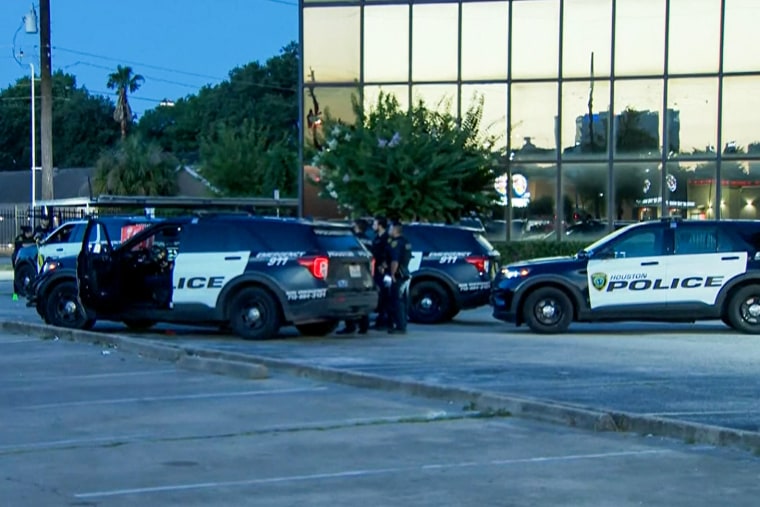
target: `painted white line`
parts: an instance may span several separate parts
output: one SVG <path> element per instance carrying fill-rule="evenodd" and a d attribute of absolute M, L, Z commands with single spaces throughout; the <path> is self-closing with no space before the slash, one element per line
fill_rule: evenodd
<path fill-rule="evenodd" d="M 173 369 L 166 369 L 162 370 L 151 370 L 127 372 L 95 374 L 69 375 L 46 376 L 26 377 L 22 377 L 0 380 L 0 385 L 7 382 L 53 382 L 70 380 L 91 379 L 98 379 L 128 377 L 154 375 L 162 375 L 172 373 L 176 373 L 181 370 Z"/>
<path fill-rule="evenodd" d="M 658 417 L 679 416 L 722 415 L 731 415 L 754 414 L 760 413 L 760 409 L 754 408 L 755 409 L 739 410 L 713 411 L 694 411 L 672 412 L 665 412 L 647 413 L 643 415 Z"/>
<path fill-rule="evenodd" d="M 95 405 L 118 404 L 123 404 L 143 402 L 174 401 L 206 399 L 236 397 L 261 396 L 302 393 L 319 391 L 323 391 L 327 389 L 326 387 L 318 387 L 314 388 L 306 388 L 271 390 L 258 391 L 224 392 L 169 396 L 143 397 L 93 400 L 24 406 L 17 408 L 29 410 Z"/>
<path fill-rule="evenodd" d="M 151 487 L 109 490 L 80 493 L 73 495 L 77 498 L 99 498 L 120 496 L 217 488 L 240 487 L 267 484 L 361 477 L 419 471 L 457 469 L 475 467 L 504 466 L 523 464 L 601 459 L 672 453 L 668 450 L 646 450 L 644 451 L 627 451 L 607 453 L 559 456 L 549 456 L 504 460 L 496 460 L 481 462 L 468 462 L 436 464 L 388 468 L 348 470 L 339 472 L 289 476 L 233 481 L 180 484 Z"/>
<path fill-rule="evenodd" d="M 18 340 L 0 340 L 0 345 L 14 344 L 25 343 L 40 343 L 42 342 L 38 339 L 22 339 Z"/>

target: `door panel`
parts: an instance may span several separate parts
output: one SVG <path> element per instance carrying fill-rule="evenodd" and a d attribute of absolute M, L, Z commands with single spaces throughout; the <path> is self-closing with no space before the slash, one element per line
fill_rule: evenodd
<path fill-rule="evenodd" d="M 222 289 L 228 281 L 244 272 L 250 258 L 250 251 L 240 251 L 236 252 L 196 253 L 179 252 L 176 258 L 172 276 L 173 282 L 172 303 L 176 304 L 189 303 L 199 303 L 211 308 L 215 307 L 219 295 Z"/>
<path fill-rule="evenodd" d="M 666 263 L 661 256 L 648 257 L 589 260 L 587 271 L 589 287 L 589 297 L 591 309 L 595 309 L 614 306 L 666 304 L 668 300 L 667 287 L 662 287 L 662 280 L 667 278 Z"/>

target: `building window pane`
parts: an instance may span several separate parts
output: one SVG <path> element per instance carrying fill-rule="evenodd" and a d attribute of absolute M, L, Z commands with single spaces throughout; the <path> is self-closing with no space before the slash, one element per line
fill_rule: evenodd
<path fill-rule="evenodd" d="M 322 121 L 326 116 L 343 120 L 348 123 L 354 123 L 356 119 L 352 103 L 352 97 L 357 97 L 359 91 L 352 87 L 322 87 L 316 86 L 313 91 L 313 97 L 310 90 L 304 90 L 304 109 L 305 113 L 304 126 L 305 144 L 310 147 L 320 147 L 322 137 Z"/>
<path fill-rule="evenodd" d="M 462 79 L 506 79 L 507 75 L 508 43 L 508 3 L 505 1 L 490 2 L 462 3 Z"/>
<path fill-rule="evenodd" d="M 358 7 L 320 7 L 320 8 L 303 8 L 303 20 L 304 74 L 308 80 L 313 69 L 315 81 L 320 82 L 352 82 L 359 79 L 360 16 Z"/>
<path fill-rule="evenodd" d="M 558 73 L 559 51 L 559 2 L 555 0 L 533 0 L 535 1 L 513 2 L 512 39 L 511 59 L 512 65 L 512 79 L 518 79 L 556 77 Z"/>
<path fill-rule="evenodd" d="M 760 17 L 760 3 L 756 0 L 726 0 L 724 38 L 724 72 L 751 71 L 760 71 L 760 52 L 757 47 L 756 34 Z"/>
<path fill-rule="evenodd" d="M 568 77 L 591 77 L 591 55 L 594 55 L 593 76 L 603 77 L 610 75 L 611 25 L 612 0 L 574 0 L 564 3 L 563 44 L 563 76 Z"/>
<path fill-rule="evenodd" d="M 670 73 L 685 73 L 708 72 L 717 73 L 719 65 L 721 0 L 670 0 L 669 32 L 669 54 L 668 69 Z"/>
<path fill-rule="evenodd" d="M 687 156 L 715 156 L 717 140 L 718 112 L 717 108 L 718 96 L 718 80 L 713 78 L 697 79 L 687 79 L 670 79 L 668 86 L 668 107 L 669 123 L 672 124 L 669 143 L 672 154 L 680 157 Z"/>
<path fill-rule="evenodd" d="M 534 84 L 516 84 L 512 86 L 511 99 L 511 116 L 509 125 L 512 151 L 517 159 L 537 159 L 552 160 L 556 158 L 556 144 L 555 125 L 558 109 L 557 83 L 536 83 Z"/>
<path fill-rule="evenodd" d="M 724 79 L 723 98 L 723 128 L 722 132 L 724 144 L 723 148 L 725 157 L 735 157 L 740 156 L 744 153 L 750 153 L 756 156 L 760 155 L 760 124 L 758 120 L 760 116 L 760 96 L 757 91 L 760 87 L 760 77 L 733 77 Z"/>
<path fill-rule="evenodd" d="M 418 81 L 453 80 L 457 78 L 458 72 L 458 6 L 454 4 L 437 4 L 435 5 L 414 5 L 412 13 L 412 42 L 413 80 Z"/>
<path fill-rule="evenodd" d="M 409 77 L 409 6 L 367 6 L 364 10 L 364 82 L 389 82 L 408 81 Z"/>
<path fill-rule="evenodd" d="M 760 205 L 760 162 L 756 161 L 736 160 L 724 160 L 721 165 L 721 218 L 760 218 L 756 208 Z"/>
<path fill-rule="evenodd" d="M 593 86 L 589 80 L 585 82 L 567 82 L 563 84 L 563 89 L 561 137 L 562 155 L 564 159 L 593 157 L 598 158 L 606 157 L 608 149 L 609 123 L 610 87 L 608 81 L 594 81 Z"/>
<path fill-rule="evenodd" d="M 550 237 L 555 225 L 555 216 L 557 215 L 556 196 L 557 169 L 555 164 L 526 164 L 514 163 L 511 168 L 512 180 L 511 190 L 512 200 L 512 240 L 523 240 Z M 503 193 L 506 189 L 504 177 L 499 192 Z"/>
<path fill-rule="evenodd" d="M 563 239 L 590 241 L 602 236 L 608 231 L 606 225 L 593 222 L 606 220 L 607 211 L 608 183 L 608 163 L 579 163 L 577 164 L 563 164 L 563 199 L 566 203 L 565 222 L 568 226 L 562 235 Z"/>
<path fill-rule="evenodd" d="M 403 110 L 407 110 L 409 106 L 409 87 L 406 85 L 383 85 L 379 86 L 364 86 L 364 108 L 373 108 L 377 105 L 380 93 L 392 95 L 398 100 L 400 106 Z"/>
<path fill-rule="evenodd" d="M 417 85 L 412 87 L 412 101 L 416 106 L 421 100 L 428 109 L 444 113 L 449 113 L 456 117 L 457 113 L 458 104 L 457 91 L 457 85 L 453 84 L 434 84 L 432 85 Z"/>
<path fill-rule="evenodd" d="M 619 81 L 615 82 L 614 103 L 615 117 L 613 126 L 615 130 L 615 154 L 619 156 L 648 158 L 660 156 L 662 119 L 661 112 L 663 100 L 663 80 L 630 81 Z"/>
<path fill-rule="evenodd" d="M 619 75 L 635 75 L 662 74 L 664 69 L 665 14 L 666 10 L 665 0 L 616 0 L 615 73 Z"/>
<path fill-rule="evenodd" d="M 498 142 L 497 146 L 506 146 L 506 125 L 507 103 L 507 84 L 481 84 L 479 85 L 463 85 L 461 90 L 462 108 L 463 114 L 470 107 L 476 105 L 475 100 L 482 98 L 483 102 L 483 113 L 480 126 L 481 133 L 484 135 L 497 137 Z"/>

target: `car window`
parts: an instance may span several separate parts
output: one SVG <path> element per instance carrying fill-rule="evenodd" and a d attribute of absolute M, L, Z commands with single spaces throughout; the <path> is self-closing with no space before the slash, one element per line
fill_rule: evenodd
<path fill-rule="evenodd" d="M 255 239 L 246 227 L 236 227 L 230 224 L 218 222 L 201 222 L 199 223 L 186 225 L 183 231 L 182 248 L 182 253 L 203 253 L 211 251 L 217 252 L 257 251 Z"/>
<path fill-rule="evenodd" d="M 73 229 L 76 224 L 64 224 L 58 229 L 52 233 L 48 237 L 45 241 L 45 244 L 56 244 L 69 242 L 72 234 Z"/>
<path fill-rule="evenodd" d="M 624 258 L 658 256 L 663 255 L 664 235 L 664 228 L 657 227 L 633 231 L 620 237 L 609 243 L 599 251 L 599 257 L 604 258 Z"/>
<path fill-rule="evenodd" d="M 155 248 L 160 248 L 167 251 L 169 260 L 173 260 L 176 256 L 180 245 L 180 239 L 181 227 L 176 225 L 159 228 L 151 234 L 142 238 L 142 240 L 129 246 L 129 250 L 135 252 L 146 249 Z"/>
<path fill-rule="evenodd" d="M 674 228 L 674 254 L 679 255 L 715 253 L 718 247 L 717 227 L 713 225 L 690 224 L 681 226 Z"/>
<path fill-rule="evenodd" d="M 360 251 L 365 249 L 355 234 L 350 230 L 328 229 L 321 229 L 315 228 L 314 231 L 317 244 L 322 251 Z"/>

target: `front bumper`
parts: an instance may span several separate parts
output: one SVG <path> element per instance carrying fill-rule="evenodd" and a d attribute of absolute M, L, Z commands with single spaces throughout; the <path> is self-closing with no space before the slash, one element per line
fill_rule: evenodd
<path fill-rule="evenodd" d="M 512 323 L 517 322 L 517 315 L 513 308 L 515 295 L 511 289 L 505 289 L 497 286 L 491 291 L 490 298 L 490 303 L 493 309 L 493 317 L 499 320 Z"/>
<path fill-rule="evenodd" d="M 378 293 L 374 290 L 357 292 L 342 292 L 334 294 L 329 294 L 326 298 L 307 301 L 291 305 L 291 318 L 294 324 L 302 324 L 327 320 L 339 320 L 352 319 L 368 315 L 375 311 L 378 303 Z"/>

